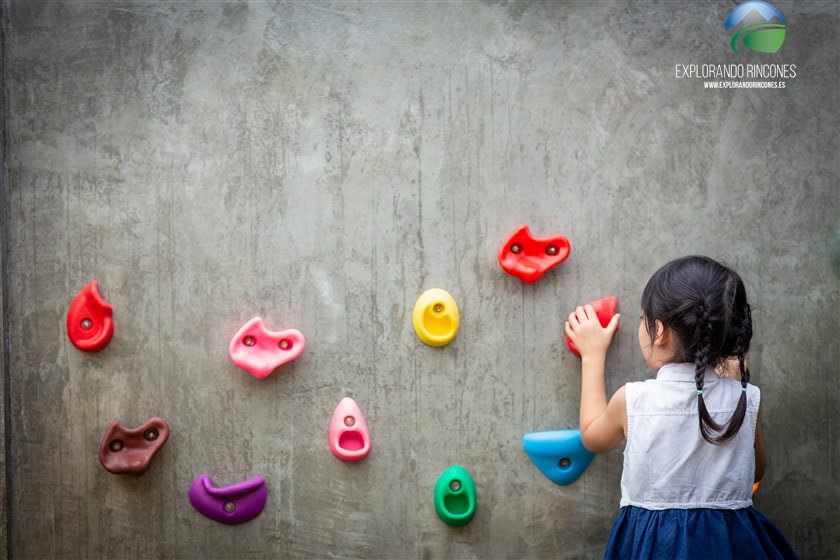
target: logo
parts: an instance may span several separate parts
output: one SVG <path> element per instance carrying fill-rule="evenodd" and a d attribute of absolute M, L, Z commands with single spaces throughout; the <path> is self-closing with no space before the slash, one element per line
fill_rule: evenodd
<path fill-rule="evenodd" d="M 730 43 L 731 49 L 740 56 L 739 47 L 765 53 L 776 53 L 785 41 L 786 27 L 781 13 L 773 6 L 766 2 L 758 0 L 751 0 L 738 5 L 728 16 L 725 23 L 725 30 L 730 31 L 741 27 L 732 37 Z"/>

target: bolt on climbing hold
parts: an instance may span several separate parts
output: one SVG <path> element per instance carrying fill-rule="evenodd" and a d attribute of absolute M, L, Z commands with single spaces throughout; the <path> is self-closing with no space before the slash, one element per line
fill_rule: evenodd
<path fill-rule="evenodd" d="M 202 474 L 195 479 L 189 489 L 189 501 L 197 511 L 209 518 L 221 523 L 232 525 L 247 522 L 259 516 L 263 510 L 267 499 L 267 489 L 264 477 L 257 477 L 225 487 L 215 487 L 208 474 Z"/>
<path fill-rule="evenodd" d="M 101 442 L 99 454 L 100 461 L 104 468 L 113 474 L 131 474 L 137 476 L 142 475 L 149 467 L 154 456 L 166 443 L 169 433 L 169 427 L 165 420 L 154 416 L 136 428 L 127 428 L 118 419 L 110 425 Z"/>
<path fill-rule="evenodd" d="M 477 498 L 474 481 L 468 471 L 461 466 L 453 465 L 447 469 L 440 475 L 434 489 L 434 503 L 436 512 L 442 521 L 451 526 L 461 526 L 470 522 L 476 513 L 477 503 Z"/>
<path fill-rule="evenodd" d="M 276 332 L 268 330 L 260 316 L 250 319 L 234 336 L 229 345 L 229 354 L 233 362 L 239 367 L 247 371 L 257 378 L 265 378 L 280 366 L 299 357 L 305 348 L 305 340 L 303 335 L 299 330 L 292 329 Z"/>
<path fill-rule="evenodd" d="M 524 435 L 523 444 L 525 452 L 540 471 L 553 482 L 560 485 L 568 485 L 575 481 L 587 468 L 595 456 L 583 446 L 579 430 L 559 430 L 533 433 Z"/>
<path fill-rule="evenodd" d="M 571 249 L 570 243 L 566 237 L 559 235 L 547 238 L 537 238 L 533 237 L 527 225 L 519 225 L 509 236 L 502 245 L 498 254 L 498 260 L 502 269 L 509 274 L 515 276 L 525 283 L 533 283 L 539 280 L 545 272 L 561 263 L 569 256 Z"/>
<path fill-rule="evenodd" d="M 418 337 L 422 342 L 430 346 L 439 347 L 449 344 L 456 337 L 460 323 L 460 319 L 458 307 L 450 294 L 441 289 L 430 289 L 423 293 L 418 299 L 415 304 L 412 315 L 413 326 Z"/>
<path fill-rule="evenodd" d="M 96 352 L 101 350 L 109 344 L 114 332 L 113 310 L 110 304 L 101 297 L 96 281 L 91 281 L 74 299 L 68 311 L 66 322 L 66 327 L 69 339 L 77 349 L 89 352 Z"/>
<path fill-rule="evenodd" d="M 362 460 L 371 450 L 371 440 L 366 420 L 358 404 L 350 397 L 345 397 L 339 403 L 334 412 L 330 422 L 328 433 L 328 441 L 331 452 L 339 459 L 352 462 Z"/>

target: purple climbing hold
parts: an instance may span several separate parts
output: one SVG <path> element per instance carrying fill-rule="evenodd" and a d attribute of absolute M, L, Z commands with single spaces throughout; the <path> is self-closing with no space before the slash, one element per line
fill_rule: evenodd
<path fill-rule="evenodd" d="M 226 524 L 240 524 L 251 520 L 259 516 L 265 505 L 267 497 L 267 488 L 263 477 L 257 477 L 225 487 L 218 488 L 213 486 L 209 475 L 203 474 L 197 477 L 189 489 L 189 499 L 194 508 L 204 515 L 216 521 Z"/>

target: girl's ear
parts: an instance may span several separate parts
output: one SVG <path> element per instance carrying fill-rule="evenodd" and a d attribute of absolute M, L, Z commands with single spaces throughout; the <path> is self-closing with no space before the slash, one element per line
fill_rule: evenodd
<path fill-rule="evenodd" d="M 670 329 L 662 323 L 662 321 L 657 319 L 655 323 L 656 335 L 654 342 L 655 345 L 660 347 L 667 346 L 670 341 Z"/>

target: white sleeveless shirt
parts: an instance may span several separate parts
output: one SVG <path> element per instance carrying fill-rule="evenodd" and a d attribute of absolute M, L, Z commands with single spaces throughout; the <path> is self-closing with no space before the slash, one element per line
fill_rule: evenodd
<path fill-rule="evenodd" d="M 706 442 L 700 433 L 694 363 L 663 365 L 653 380 L 625 384 L 628 426 L 621 483 L 621 507 L 631 505 L 653 510 L 698 508 L 737 509 L 752 506 L 752 490 L 755 466 L 754 451 L 755 432 L 760 399 L 760 390 L 751 384 L 747 385 L 747 412 L 739 432 L 727 442 L 717 445 Z M 740 381 L 720 377 L 710 368 L 704 378 L 703 397 L 712 419 L 724 425 L 734 412 L 742 391 Z"/>

